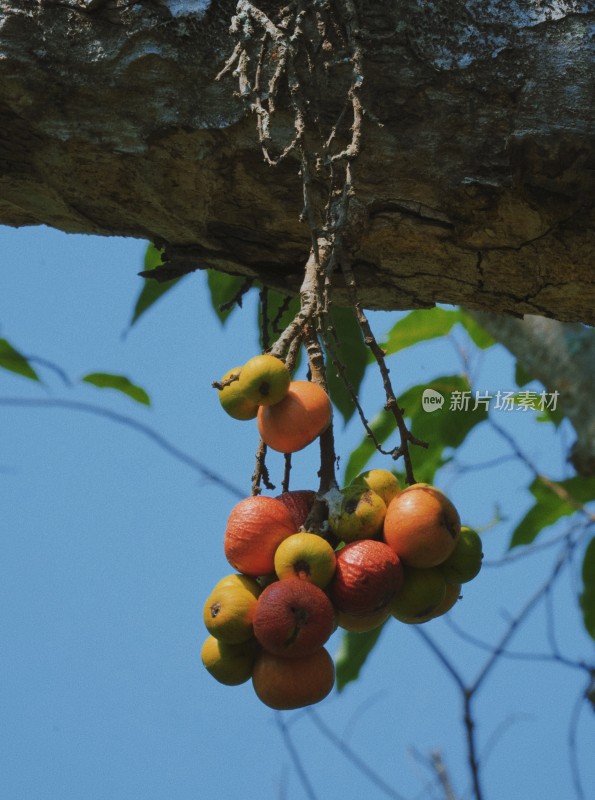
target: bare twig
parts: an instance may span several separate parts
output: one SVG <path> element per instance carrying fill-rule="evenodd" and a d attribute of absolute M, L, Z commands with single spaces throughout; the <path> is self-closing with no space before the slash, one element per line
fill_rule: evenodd
<path fill-rule="evenodd" d="M 317 800 L 317 796 L 309 779 L 298 752 L 289 734 L 289 731 L 282 714 L 276 711 L 275 717 L 277 725 L 282 735 L 284 743 L 294 765 L 303 788 L 309 800 Z"/>
<path fill-rule="evenodd" d="M 8 406 L 20 408 L 47 408 L 62 409 L 87 413 L 102 417 L 137 431 L 151 440 L 175 459 L 188 466 L 210 481 L 219 485 L 232 495 L 241 499 L 245 496 L 244 492 L 226 479 L 174 445 L 150 427 L 131 417 L 85 402 L 57 399 L 12 398 L 0 398 L 0 406 Z"/>

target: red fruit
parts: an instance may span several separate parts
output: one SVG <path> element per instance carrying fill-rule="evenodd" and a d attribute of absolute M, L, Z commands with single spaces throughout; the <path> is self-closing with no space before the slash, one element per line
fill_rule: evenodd
<path fill-rule="evenodd" d="M 352 616 L 370 615 L 387 607 L 396 592 L 400 589 L 403 579 L 403 568 L 398 556 L 387 544 L 376 540 L 362 539 L 345 545 L 336 555 L 336 569 L 332 580 L 328 587 L 328 593 L 333 603 L 338 610 Z"/>
<path fill-rule="evenodd" d="M 281 541 L 296 532 L 294 521 L 290 511 L 282 502 L 267 496 L 258 495 L 243 499 L 234 506 L 229 517 L 224 537 L 224 550 L 226 558 L 235 569 L 244 574 L 255 577 L 274 572 L 274 554 Z"/>
<path fill-rule="evenodd" d="M 270 584 L 260 596 L 255 609 L 253 623 L 255 636 L 264 649 L 275 655 L 291 658 L 299 658 L 310 654 L 321 648 L 328 639 L 335 628 L 335 618 L 333 606 L 323 590 L 311 583 L 297 578 L 291 578 Z"/>
<path fill-rule="evenodd" d="M 289 509 L 292 514 L 296 528 L 296 532 L 301 529 L 311 509 L 316 496 L 316 492 L 312 490 L 293 490 L 282 493 L 275 498 L 281 502 Z"/>

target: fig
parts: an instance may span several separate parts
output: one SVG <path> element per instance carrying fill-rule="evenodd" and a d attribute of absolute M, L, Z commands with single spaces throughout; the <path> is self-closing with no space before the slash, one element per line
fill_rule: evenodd
<path fill-rule="evenodd" d="M 354 616 L 366 616 L 378 612 L 387 607 L 393 597 L 400 588 L 403 580 L 403 568 L 399 558 L 392 548 L 382 542 L 370 539 L 364 539 L 347 544 L 336 553 L 336 566 L 334 575 L 327 589 L 330 598 L 338 611 Z"/>
<path fill-rule="evenodd" d="M 253 623 L 255 637 L 264 649 L 273 654 L 287 658 L 298 658 L 309 654 L 321 648 L 335 629 L 335 615 L 333 607 L 327 595 L 319 587 L 295 577 L 273 583 L 262 591 L 256 606 Z"/>

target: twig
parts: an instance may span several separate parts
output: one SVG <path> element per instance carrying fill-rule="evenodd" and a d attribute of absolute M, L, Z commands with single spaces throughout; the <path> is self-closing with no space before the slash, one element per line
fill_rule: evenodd
<path fill-rule="evenodd" d="M 56 399 L 10 398 L 0 398 L 0 406 L 7 406 L 25 408 L 53 408 L 79 411 L 92 414 L 126 426 L 141 433 L 150 439 L 177 460 L 191 468 L 209 480 L 219 485 L 231 494 L 241 499 L 245 496 L 244 492 L 222 476 L 178 448 L 148 426 L 131 417 L 85 402 Z"/>
<path fill-rule="evenodd" d="M 283 740 L 292 760 L 303 788 L 307 796 L 311 800 L 317 800 L 317 796 L 314 790 L 302 763 L 298 752 L 294 745 L 289 733 L 287 726 L 281 712 L 276 712 L 275 717 L 277 725 L 281 732 Z"/>
<path fill-rule="evenodd" d="M 330 727 L 325 724 L 317 713 L 312 708 L 308 708 L 307 713 L 310 718 L 323 735 L 338 749 L 341 754 L 386 795 L 394 800 L 405 800 L 405 798 L 375 772 L 371 768 L 346 742 L 340 739 Z"/>

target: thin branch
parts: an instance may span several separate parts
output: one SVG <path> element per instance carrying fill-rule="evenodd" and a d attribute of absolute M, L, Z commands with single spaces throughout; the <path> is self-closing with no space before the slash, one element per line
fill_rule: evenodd
<path fill-rule="evenodd" d="M 288 728 L 282 715 L 280 712 L 276 712 L 275 717 L 277 725 L 281 733 L 284 743 L 294 765 L 303 788 L 307 796 L 311 800 L 317 800 L 317 796 L 308 777 L 307 773 L 302 763 L 298 752 L 290 736 Z"/>
<path fill-rule="evenodd" d="M 568 736 L 568 750 L 572 779 L 577 800 L 586 800 L 580 774 L 580 768 L 577 756 L 577 737 L 580 714 L 585 701 L 585 694 L 582 688 L 581 692 L 575 701 L 569 723 Z"/>
<path fill-rule="evenodd" d="M 405 798 L 373 770 L 361 756 L 344 741 L 338 737 L 336 733 L 330 727 L 325 724 L 317 713 L 311 708 L 307 708 L 307 714 L 322 734 L 337 748 L 340 753 L 368 779 L 372 783 L 386 795 L 394 800 L 405 800 Z"/>
<path fill-rule="evenodd" d="M 53 408 L 78 411 L 95 415 L 126 426 L 141 433 L 155 443 L 175 459 L 188 466 L 210 481 L 219 485 L 235 497 L 242 498 L 246 496 L 244 492 L 221 475 L 212 470 L 171 443 L 161 435 L 148 426 L 131 417 L 89 403 L 59 399 L 7 398 L 0 398 L 0 406 L 7 406 L 21 408 Z"/>
<path fill-rule="evenodd" d="M 476 726 L 472 710 L 472 704 L 474 692 L 473 687 L 467 687 L 459 672 L 434 641 L 420 626 L 416 626 L 415 631 L 423 640 L 446 669 L 456 684 L 461 694 L 463 701 L 463 714 L 467 745 L 467 753 L 470 773 L 472 778 L 475 800 L 482 800 L 483 796 L 480 780 L 480 771 L 475 730 Z"/>

